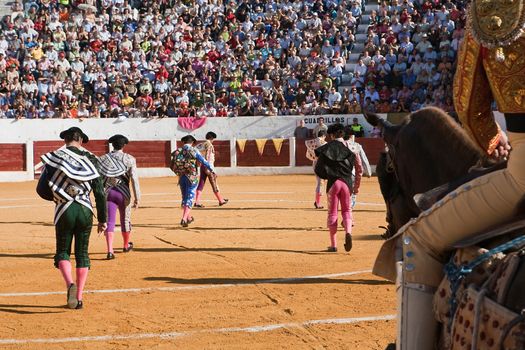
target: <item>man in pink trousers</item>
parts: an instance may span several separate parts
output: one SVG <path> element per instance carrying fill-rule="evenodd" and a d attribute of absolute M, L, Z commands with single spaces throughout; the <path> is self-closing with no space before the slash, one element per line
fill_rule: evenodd
<path fill-rule="evenodd" d="M 328 211 L 327 226 L 330 232 L 330 245 L 327 250 L 330 252 L 337 252 L 337 234 L 338 208 L 340 203 L 343 224 L 345 231 L 345 251 L 350 251 L 352 247 L 352 216 L 350 200 L 352 193 L 357 194 L 360 183 L 362 171 L 361 159 L 353 153 L 346 145 L 343 139 L 344 131 L 344 126 L 341 124 L 333 124 L 328 129 L 328 133 L 331 139 L 327 144 L 316 149 L 315 152 L 318 159 L 315 169 L 316 175 L 323 179 L 327 179 Z M 355 166 L 355 177 L 352 181 L 352 171 Z"/>

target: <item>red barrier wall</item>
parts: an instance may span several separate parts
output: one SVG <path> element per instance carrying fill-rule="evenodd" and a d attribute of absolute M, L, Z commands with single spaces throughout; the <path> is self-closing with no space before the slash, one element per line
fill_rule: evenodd
<path fill-rule="evenodd" d="M 87 143 L 89 144 L 82 145 L 91 152 L 98 156 L 101 156 L 109 152 L 109 143 L 105 140 L 91 140 Z"/>
<path fill-rule="evenodd" d="M 133 155 L 137 160 L 138 167 L 169 167 L 170 145 L 170 141 L 132 141 L 127 145 L 125 147 L 125 152 Z M 34 144 L 34 159 L 35 165 L 39 163 L 41 155 L 53 150 L 60 148 L 64 143 L 61 141 L 36 141 Z M 82 147 L 84 147 L 98 156 L 105 154 L 109 151 L 109 146 L 107 140 L 91 140 Z"/>
<path fill-rule="evenodd" d="M 26 171 L 26 144 L 0 144 L 0 171 Z"/>
<path fill-rule="evenodd" d="M 283 142 L 280 154 L 278 156 L 273 143 L 269 138 L 266 143 L 263 154 L 259 156 L 257 146 L 254 140 L 247 140 L 244 151 L 245 152 L 241 152 L 238 145 L 236 145 L 237 149 L 237 166 L 289 166 L 290 149 L 289 140 L 287 139 Z"/>
<path fill-rule="evenodd" d="M 217 167 L 231 167 L 230 141 L 226 140 L 222 141 L 216 139 L 213 143 L 215 150 L 215 161 L 214 165 Z M 181 147 L 182 143 L 179 141 L 177 141 L 177 147 Z M 205 140 L 197 140 L 196 144 L 207 141 Z"/>
<path fill-rule="evenodd" d="M 379 159 L 379 155 L 385 148 L 383 139 L 378 138 L 358 138 L 356 141 L 361 144 L 366 154 L 371 165 L 376 165 Z M 308 166 L 312 165 L 312 161 L 306 158 L 306 146 L 304 140 L 296 140 L 296 166 Z"/>
<path fill-rule="evenodd" d="M 302 139 L 296 139 L 296 155 L 295 153 L 296 166 L 312 166 L 312 161 L 307 158 L 306 156 L 306 152 L 307 148 L 305 144 L 306 140 Z"/>
<path fill-rule="evenodd" d="M 384 141 L 380 138 L 360 138 L 356 141 L 361 144 L 364 150 L 371 165 L 377 165 L 379 158 L 380 153 L 385 150 L 385 145 Z"/>
<path fill-rule="evenodd" d="M 268 139 L 263 154 L 259 155 L 255 140 L 247 140 L 244 152 L 241 152 L 237 144 L 237 165 L 241 167 L 280 167 L 289 166 L 290 148 L 289 140 L 285 138 L 279 156 L 271 139 Z M 138 168 L 165 168 L 169 167 L 171 148 L 170 141 L 131 141 L 124 150 L 136 157 Z M 28 169 L 25 163 L 27 149 L 25 144 L 0 144 L 0 171 L 24 171 Z M 377 164 L 380 152 L 384 150 L 384 143 L 382 139 L 372 138 L 361 138 L 357 141 L 362 145 L 372 165 Z M 219 167 L 231 167 L 230 140 L 216 140 L 214 144 L 216 151 L 216 160 L 215 165 Z M 55 150 L 63 146 L 63 141 L 34 141 L 33 146 L 34 165 L 39 164 L 41 155 L 50 151 Z M 303 140 L 296 140 L 296 166 L 311 166 L 312 162 L 306 158 L 306 147 Z M 84 146 L 89 150 L 99 156 L 108 152 L 109 146 L 106 140 L 92 140 Z"/>
<path fill-rule="evenodd" d="M 53 151 L 63 146 L 65 142 L 61 141 L 36 141 L 33 143 L 34 165 L 38 164 L 40 161 L 40 156 L 51 151 Z M 108 144 L 106 140 L 91 140 L 87 143 L 82 146 L 98 156 L 100 156 L 108 152 L 109 148 Z"/>
<path fill-rule="evenodd" d="M 220 167 L 229 167 L 232 165 L 231 164 L 231 163 L 230 141 L 214 141 L 215 153 L 216 158 L 215 162 L 215 166 Z"/>
<path fill-rule="evenodd" d="M 40 157 L 44 154 L 57 149 L 63 146 L 65 142 L 61 141 L 35 141 L 33 144 L 33 156 L 34 154 L 33 160 L 34 164 L 33 165 L 40 163 Z"/>
<path fill-rule="evenodd" d="M 146 168 L 169 167 L 171 150 L 170 141 L 130 141 L 125 147 L 124 151 L 132 155 L 136 158 L 138 168 Z"/>

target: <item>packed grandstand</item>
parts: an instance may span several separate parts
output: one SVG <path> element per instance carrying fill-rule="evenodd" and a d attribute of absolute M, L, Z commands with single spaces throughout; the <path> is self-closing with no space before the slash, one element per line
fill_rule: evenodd
<path fill-rule="evenodd" d="M 3 18 L 0 36 L 0 118 L 193 117 L 216 116 L 348 114 L 360 111 L 361 107 L 378 112 L 409 112 L 432 104 L 453 113 L 451 87 L 458 46 L 463 35 L 465 2 L 449 0 L 394 0 L 365 5 L 358 0 L 160 0 L 156 1 L 124 0 L 19 0 L 12 6 L 12 13 Z M 365 34 L 358 35 L 357 28 L 366 24 Z M 358 62 L 351 62 L 356 55 Z"/>

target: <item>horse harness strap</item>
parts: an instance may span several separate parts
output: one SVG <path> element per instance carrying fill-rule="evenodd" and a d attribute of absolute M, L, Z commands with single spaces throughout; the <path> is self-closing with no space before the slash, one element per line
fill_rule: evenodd
<path fill-rule="evenodd" d="M 478 244 L 483 241 L 509 233 L 516 230 L 525 228 L 525 218 L 521 218 L 516 220 L 505 223 L 504 226 L 493 229 L 488 230 L 475 235 L 473 237 L 465 239 L 455 243 L 452 248 L 458 249 L 467 247 Z"/>
<path fill-rule="evenodd" d="M 454 264 L 453 258 L 445 265 L 444 270 L 445 273 L 450 282 L 451 288 L 451 296 L 449 301 L 451 313 L 451 315 L 454 315 L 457 308 L 456 294 L 463 279 L 479 265 L 494 255 L 505 251 L 511 248 L 525 244 L 525 235 L 516 238 L 510 241 L 500 245 L 484 253 L 469 263 L 458 266 Z M 453 317 L 451 317 L 448 326 L 450 330 L 452 323 Z"/>
<path fill-rule="evenodd" d="M 521 314 L 508 323 L 503 330 L 502 336 L 501 336 L 498 348 L 501 350 L 506 350 L 504 346 L 504 343 L 510 332 L 515 326 L 525 321 L 525 309 L 523 310 L 522 310 Z M 521 336 L 518 340 L 521 342 L 517 345 L 520 345 L 522 350 L 525 346 L 525 337 Z"/>
<path fill-rule="evenodd" d="M 394 145 L 387 144 L 387 150 L 386 154 L 387 158 L 386 161 L 387 165 L 386 170 L 389 173 L 394 173 L 396 177 L 397 180 L 399 180 L 396 170 L 395 165 L 395 147 L 392 146 Z"/>
<path fill-rule="evenodd" d="M 387 173 L 394 173 L 395 175 L 395 167 L 392 155 L 391 156 L 390 150 L 391 148 L 387 146 L 386 159 L 386 169 Z M 397 175 L 396 173 L 396 177 L 397 179 Z"/>

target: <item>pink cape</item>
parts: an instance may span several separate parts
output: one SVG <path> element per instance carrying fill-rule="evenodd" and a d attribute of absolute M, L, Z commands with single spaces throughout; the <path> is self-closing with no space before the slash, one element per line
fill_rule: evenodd
<path fill-rule="evenodd" d="M 206 117 L 201 118 L 191 117 L 180 117 L 176 119 L 178 119 L 178 123 L 181 128 L 192 131 L 201 127 L 205 124 L 206 120 Z"/>

